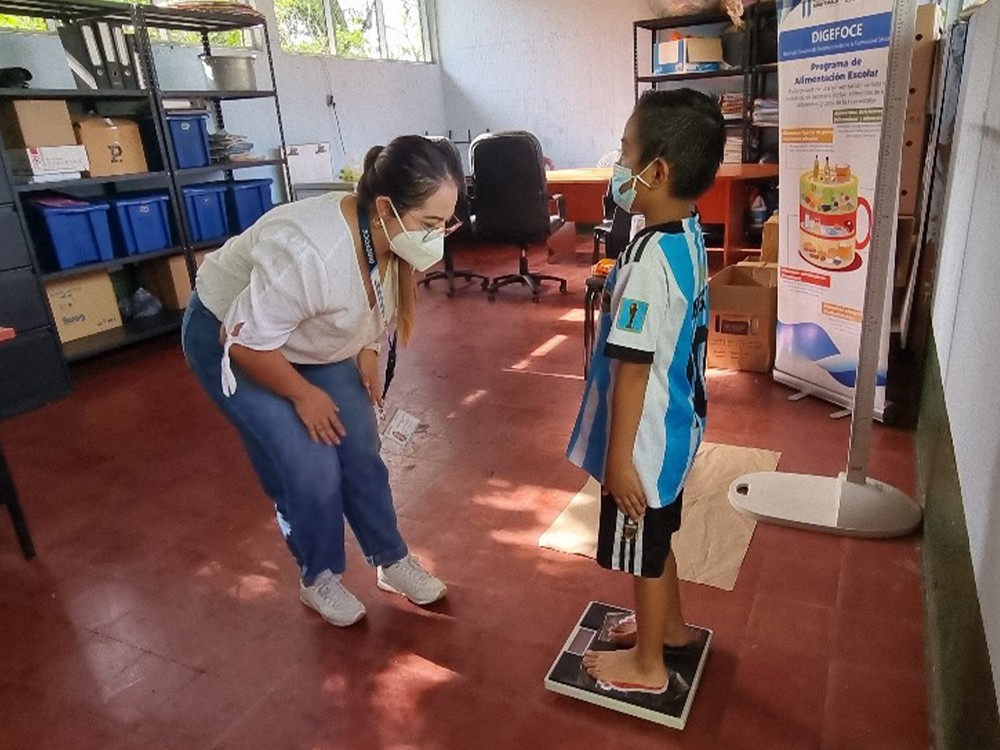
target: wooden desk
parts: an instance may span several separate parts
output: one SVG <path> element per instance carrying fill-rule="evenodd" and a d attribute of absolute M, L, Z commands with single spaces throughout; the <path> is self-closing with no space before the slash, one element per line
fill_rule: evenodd
<path fill-rule="evenodd" d="M 778 164 L 725 164 L 720 166 L 715 183 L 697 202 L 697 208 L 703 223 L 724 225 L 723 247 L 717 250 L 722 251 L 724 266 L 735 262 L 744 249 L 745 217 L 748 209 L 746 183 L 753 180 L 777 178 Z M 589 168 L 553 170 L 546 173 L 551 192 L 559 192 L 565 196 L 567 220 L 587 224 L 596 224 L 603 220 L 603 199 L 613 169 L 593 167 Z"/>

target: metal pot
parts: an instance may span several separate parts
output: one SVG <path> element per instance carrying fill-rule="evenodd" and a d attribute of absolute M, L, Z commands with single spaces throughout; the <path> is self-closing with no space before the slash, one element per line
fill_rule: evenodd
<path fill-rule="evenodd" d="M 203 64 L 205 74 L 210 86 L 215 90 L 226 91 L 252 91 L 257 90 L 255 75 L 255 64 L 256 53 L 247 51 L 223 56 L 212 56 L 204 54 L 198 55 Z"/>

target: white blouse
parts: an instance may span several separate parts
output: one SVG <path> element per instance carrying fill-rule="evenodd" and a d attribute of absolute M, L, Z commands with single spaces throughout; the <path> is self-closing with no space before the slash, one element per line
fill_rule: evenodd
<path fill-rule="evenodd" d="M 254 350 L 279 350 L 290 362 L 298 364 L 327 364 L 355 357 L 364 348 L 378 349 L 378 343 L 395 311 L 396 289 L 396 262 L 390 262 L 382 280 L 385 309 L 384 319 L 377 305 L 369 305 L 363 272 L 358 263 L 352 232 L 341 210 L 343 194 L 330 194 L 290 203 L 273 209 L 242 234 L 228 240 L 222 247 L 206 256 L 197 273 L 196 290 L 203 304 L 223 323 L 226 333 L 222 366 L 222 390 L 227 397 L 235 393 L 237 385 L 228 354 L 234 342 Z"/>

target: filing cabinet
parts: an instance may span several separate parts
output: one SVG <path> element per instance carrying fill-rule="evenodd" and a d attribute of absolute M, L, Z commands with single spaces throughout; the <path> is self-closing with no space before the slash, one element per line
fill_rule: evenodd
<path fill-rule="evenodd" d="M 13 202 L 13 188 L 0 150 L 0 327 L 14 328 L 15 338 L 0 342 L 0 419 L 35 408 L 69 393 L 70 387 L 69 375 L 59 340 L 54 328 L 37 269 L 31 257 L 25 226 Z"/>

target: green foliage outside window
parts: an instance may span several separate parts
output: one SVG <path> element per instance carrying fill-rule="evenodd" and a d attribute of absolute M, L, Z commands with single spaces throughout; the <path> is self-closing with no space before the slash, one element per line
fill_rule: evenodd
<path fill-rule="evenodd" d="M 0 14 L 0 30 L 35 31 L 47 31 L 48 27 L 45 19 L 13 15 L 9 14 Z"/>
<path fill-rule="evenodd" d="M 292 52 L 316 54 L 329 54 L 358 59 L 381 59 L 426 61 L 420 0 L 274 0 L 281 49 Z"/>
<path fill-rule="evenodd" d="M 0 14 L 0 31 L 8 30 L 15 31 L 45 32 L 52 30 L 45 18 L 40 18 L 7 14 Z M 163 41 L 176 44 L 201 46 L 201 33 L 186 31 L 151 29 L 150 34 L 154 41 Z M 233 30 L 222 32 L 214 32 L 209 35 L 209 39 L 213 47 L 220 46 L 235 47 L 252 46 L 250 35 L 242 30 Z M 114 2 L 130 2 L 137 5 L 150 5 L 152 0 L 110 0 Z"/>

